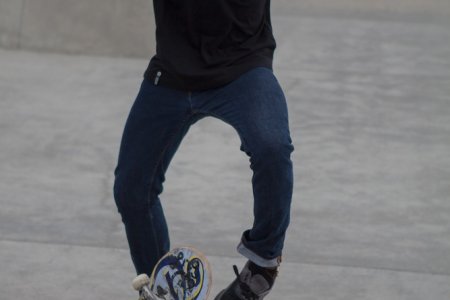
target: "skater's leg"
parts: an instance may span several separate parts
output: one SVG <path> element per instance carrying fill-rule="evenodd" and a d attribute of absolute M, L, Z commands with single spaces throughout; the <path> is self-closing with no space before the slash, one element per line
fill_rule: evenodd
<path fill-rule="evenodd" d="M 205 95 L 199 96 L 194 104 L 198 110 L 216 116 L 233 126 L 237 131 L 241 139 L 242 144 L 241 149 L 249 155 L 253 174 L 252 180 L 254 199 L 254 222 L 252 228 L 244 232 L 241 243 L 238 248 L 239 252 L 262 267 L 273 267 L 279 264 L 283 247 L 285 235 L 289 223 L 290 209 L 293 186 L 293 169 L 290 156 L 294 148 L 290 137 L 287 106 L 283 92 L 271 70 L 266 68 L 256 68 L 243 75 L 233 82 L 217 91 L 211 92 L 208 99 Z"/>
<path fill-rule="evenodd" d="M 155 86 L 144 79 L 137 97 L 129 114 L 122 138 L 118 162 L 115 172 L 114 195 L 117 206 L 124 223 L 132 259 L 138 274 L 142 273 L 151 274 L 153 267 L 161 256 L 169 250 L 169 237 L 165 218 L 159 197 L 163 190 L 164 175 L 170 162 L 178 147 L 189 128 L 201 116 L 192 114 L 188 98 L 188 94 L 158 86 Z"/>

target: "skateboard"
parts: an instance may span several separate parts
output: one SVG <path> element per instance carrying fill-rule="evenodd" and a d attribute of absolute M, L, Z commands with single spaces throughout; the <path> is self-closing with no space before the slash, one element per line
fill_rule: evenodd
<path fill-rule="evenodd" d="M 173 249 L 161 258 L 155 266 L 150 278 L 146 274 L 142 274 L 136 277 L 133 281 L 133 288 L 141 293 L 140 299 L 145 300 L 206 300 L 209 294 L 212 282 L 212 276 L 209 262 L 203 254 L 194 248 L 190 247 L 181 247 Z"/>

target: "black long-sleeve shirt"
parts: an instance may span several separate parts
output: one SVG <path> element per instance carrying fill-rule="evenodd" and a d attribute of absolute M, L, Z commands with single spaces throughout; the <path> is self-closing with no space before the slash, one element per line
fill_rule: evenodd
<path fill-rule="evenodd" d="M 156 55 L 152 57 L 144 76 L 153 83 L 185 91 L 196 91 L 214 88 L 227 84 L 251 68 L 260 66 L 272 68 L 273 56 L 276 44 L 272 31 L 270 12 L 270 0 L 153 0 L 156 25 Z"/>

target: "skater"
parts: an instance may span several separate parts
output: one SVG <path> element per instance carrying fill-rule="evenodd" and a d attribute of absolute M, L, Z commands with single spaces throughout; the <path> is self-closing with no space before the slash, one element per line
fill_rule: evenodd
<path fill-rule="evenodd" d="M 272 31 L 270 12 L 270 0 L 153 0 L 156 24 L 157 49 L 146 70 L 137 96 L 129 114 L 123 133 L 117 165 L 115 172 L 114 197 L 125 227 L 132 260 L 138 274 L 145 273 L 151 275 L 154 264 L 170 249 L 168 229 L 160 201 L 166 169 L 191 125 L 205 117 L 217 118 L 231 125 L 236 131 L 241 141 L 241 148 L 250 158 L 250 166 L 253 172 L 252 180 L 254 208 L 254 221 L 251 227 L 243 233 L 236 250 L 249 260 L 240 271 L 234 266 L 236 279 L 216 296 L 215 300 L 240 299 L 263 299 L 272 288 L 280 264 L 285 235 L 289 222 L 293 183 L 293 169 L 290 157 L 294 148 L 290 137 L 287 106 L 284 94 L 272 70 L 272 62 L 276 44 Z"/>

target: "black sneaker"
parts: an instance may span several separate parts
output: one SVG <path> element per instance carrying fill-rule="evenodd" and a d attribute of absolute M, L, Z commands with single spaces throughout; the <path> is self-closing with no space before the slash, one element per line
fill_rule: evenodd
<path fill-rule="evenodd" d="M 237 278 L 225 289 L 220 292 L 216 297 L 215 300 L 262 300 L 271 290 L 278 272 L 277 269 L 270 269 L 261 267 L 250 261 L 248 261 L 242 270 L 240 275 L 237 268 L 234 264 L 233 268 Z"/>

